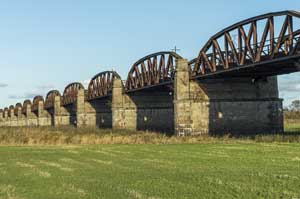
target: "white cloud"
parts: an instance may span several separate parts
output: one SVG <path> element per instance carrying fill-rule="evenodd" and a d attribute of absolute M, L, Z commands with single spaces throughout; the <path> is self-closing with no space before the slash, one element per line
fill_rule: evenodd
<path fill-rule="evenodd" d="M 8 84 L 2 83 L 0 83 L 0 88 L 3 88 L 8 87 Z"/>
<path fill-rule="evenodd" d="M 88 86 L 91 80 L 89 78 L 88 80 L 84 80 L 80 82 L 84 87 L 86 89 L 88 89 Z"/>
<path fill-rule="evenodd" d="M 44 90 L 42 91 L 46 90 L 50 90 L 54 89 L 55 86 L 53 85 L 41 85 L 36 88 L 39 90 Z"/>
<path fill-rule="evenodd" d="M 24 94 L 20 95 L 10 95 L 9 98 L 12 99 L 31 99 L 31 100 L 36 96 L 41 95 L 37 93 L 25 92 Z"/>
<path fill-rule="evenodd" d="M 279 90 L 283 92 L 300 92 L 300 83 L 292 82 L 288 81 L 290 82 L 283 82 L 280 84 L 279 85 Z"/>
<path fill-rule="evenodd" d="M 284 79 L 280 81 L 279 82 L 279 87 L 280 97 L 284 99 L 283 103 L 285 107 L 287 106 L 294 100 L 300 99 L 299 97 L 300 91 L 300 80 L 297 79 L 299 78 L 292 78 L 290 79 Z"/>

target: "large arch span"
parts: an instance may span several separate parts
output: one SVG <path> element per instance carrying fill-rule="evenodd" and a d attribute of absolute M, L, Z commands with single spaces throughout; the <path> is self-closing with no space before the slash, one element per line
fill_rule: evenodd
<path fill-rule="evenodd" d="M 261 76 L 269 76 L 289 73 L 299 71 L 299 66 L 297 62 L 300 56 L 300 47 L 299 43 L 300 31 L 300 13 L 295 11 L 284 11 L 265 14 L 247 19 L 232 25 L 212 36 L 200 51 L 198 57 L 194 61 L 191 68 L 191 78 L 199 78 L 211 76 L 250 76 L 254 77 Z"/>

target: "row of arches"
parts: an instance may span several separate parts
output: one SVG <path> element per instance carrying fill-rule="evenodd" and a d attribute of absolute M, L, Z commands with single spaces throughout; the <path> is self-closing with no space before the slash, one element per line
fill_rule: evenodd
<path fill-rule="evenodd" d="M 236 71 L 238 75 L 245 75 L 253 77 L 260 76 L 268 76 L 299 71 L 299 66 L 295 67 L 294 61 L 300 59 L 300 13 L 295 11 L 284 11 L 280 12 L 270 13 L 250 18 L 237 23 L 226 28 L 211 37 L 200 51 L 198 57 L 189 62 L 190 78 L 193 79 L 205 77 L 210 75 L 231 74 Z M 175 52 L 164 51 L 148 55 L 134 63 L 129 71 L 126 82 L 123 86 L 125 92 L 130 92 L 166 84 L 172 84 L 175 75 L 176 67 L 176 61 L 183 58 Z M 68 105 L 74 103 L 79 90 L 85 90 L 85 100 L 93 100 L 111 95 L 114 79 L 121 79 L 120 75 L 114 71 L 104 71 L 94 76 L 91 80 L 87 89 L 79 82 L 72 83 L 67 86 L 62 94 L 57 90 L 53 90 L 47 93 L 45 100 L 42 96 L 36 96 L 33 101 L 25 100 L 22 105 L 20 103 L 0 111 L 3 113 L 11 109 L 16 115 L 20 109 L 24 115 L 26 112 L 26 107 L 30 104 L 33 112 L 38 110 L 39 101 L 43 101 L 45 109 L 50 109 L 54 106 L 56 96 L 61 96 L 61 105 Z M 247 70 L 244 68 L 271 64 L 276 65 L 277 62 L 282 64 L 284 60 L 285 68 L 280 67 L 266 68 L 260 67 L 264 70 Z M 237 37 L 235 41 L 234 36 Z"/>

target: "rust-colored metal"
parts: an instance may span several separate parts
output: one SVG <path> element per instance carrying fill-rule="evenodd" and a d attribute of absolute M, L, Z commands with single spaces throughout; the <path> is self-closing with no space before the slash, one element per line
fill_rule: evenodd
<path fill-rule="evenodd" d="M 129 72 L 126 84 L 126 91 L 128 92 L 155 86 L 164 84 L 172 82 L 174 78 L 175 70 L 175 61 L 178 59 L 183 58 L 174 52 L 159 52 L 154 54 L 149 55 L 141 59 L 134 64 Z"/>
<path fill-rule="evenodd" d="M 203 77 L 226 71 L 238 70 L 247 66 L 255 66 L 259 64 L 269 63 L 273 61 L 276 62 L 283 59 L 290 59 L 300 56 L 300 45 L 299 47 L 300 29 L 299 24 L 297 24 L 297 28 L 293 27 L 293 22 L 297 18 L 299 22 L 300 13 L 293 11 L 282 11 L 284 12 L 269 13 L 248 19 L 235 24 L 225 29 L 211 37 L 210 39 L 201 50 L 196 60 L 191 65 L 191 77 L 194 78 Z M 258 24 L 263 25 L 262 30 L 258 32 Z M 279 34 L 275 35 L 278 29 L 280 30 Z M 235 36 L 237 36 L 237 41 L 233 41 Z M 278 21 L 275 24 L 274 21 Z M 268 74 L 272 74 L 270 71 Z M 272 68 L 268 69 L 271 71 Z"/>
<path fill-rule="evenodd" d="M 67 86 L 64 91 L 62 99 L 62 105 L 67 105 L 72 104 L 76 102 L 76 98 L 79 90 L 84 89 L 84 87 L 81 83 L 77 82 L 73 83 L 72 83 Z"/>
<path fill-rule="evenodd" d="M 60 92 L 57 90 L 52 90 L 47 93 L 45 102 L 44 107 L 46 109 L 50 109 L 54 107 L 55 97 L 57 96 L 61 96 Z"/>
<path fill-rule="evenodd" d="M 27 113 L 27 105 L 31 105 L 32 104 L 30 100 L 25 100 L 22 107 L 22 113 L 26 115 Z"/>
<path fill-rule="evenodd" d="M 21 103 L 17 103 L 15 106 L 14 112 L 15 116 L 18 116 L 18 111 L 20 107 L 22 111 L 22 104 Z"/>
<path fill-rule="evenodd" d="M 90 100 L 96 99 L 98 98 L 105 97 L 111 94 L 113 86 L 113 83 L 115 78 L 120 79 L 122 78 L 115 72 L 113 71 L 104 71 L 106 72 L 102 72 L 94 76 L 91 80 L 89 84 L 88 89 L 87 99 Z"/>
<path fill-rule="evenodd" d="M 32 112 L 38 111 L 39 102 L 41 101 L 44 102 L 44 100 L 43 96 L 38 96 L 34 97 L 32 105 Z"/>

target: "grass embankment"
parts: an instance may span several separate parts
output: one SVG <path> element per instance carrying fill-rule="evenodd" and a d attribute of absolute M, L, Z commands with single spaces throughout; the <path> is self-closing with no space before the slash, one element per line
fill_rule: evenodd
<path fill-rule="evenodd" d="M 286 124 L 284 124 L 285 126 L 285 131 L 288 133 L 296 133 L 300 134 L 300 120 L 298 119 L 286 119 L 284 123 Z"/>
<path fill-rule="evenodd" d="M 188 143 L 196 143 L 229 142 L 273 142 L 300 142 L 300 125 L 296 124 L 287 124 L 286 133 L 282 134 L 270 135 L 266 134 L 252 135 L 233 136 L 231 135 L 209 136 L 208 135 L 183 137 L 172 136 L 168 136 L 164 134 L 152 132 L 142 132 L 118 130 L 114 131 L 109 129 L 87 128 L 62 127 L 56 128 L 49 127 L 35 128 L 0 128 L 0 145 L 62 145 L 66 144 L 70 145 L 91 144 L 165 144 Z"/>
<path fill-rule="evenodd" d="M 172 199 L 195 198 L 300 198 L 300 143 L 280 143 L 220 143 L 216 144 L 204 143 L 199 144 L 150 145 L 136 145 L 50 146 L 28 146 L 14 147 L 4 146 L 0 147 L 0 198 L 29 199 L 69 199 L 124 198 L 151 199 L 168 198 Z"/>

